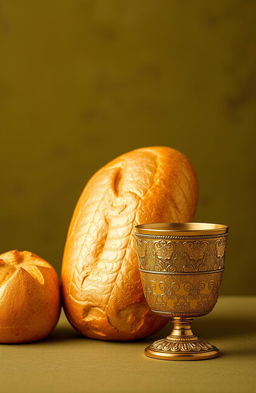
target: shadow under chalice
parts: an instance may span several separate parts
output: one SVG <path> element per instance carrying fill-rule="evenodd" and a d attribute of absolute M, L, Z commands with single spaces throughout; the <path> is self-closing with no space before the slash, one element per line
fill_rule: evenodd
<path fill-rule="evenodd" d="M 194 333 L 203 339 L 217 346 L 220 350 L 220 356 L 223 357 L 250 358 L 254 359 L 256 356 L 256 318 L 246 318 L 232 317 L 223 315 L 221 316 L 196 318 L 193 322 L 192 326 Z M 38 343 L 48 342 L 50 345 L 54 344 L 58 345 L 64 343 L 71 345 L 76 344 L 85 346 L 88 341 L 95 341 L 100 344 L 100 341 L 84 337 L 76 331 L 69 325 L 64 325 L 60 324 L 55 330 L 47 339 L 37 342 Z M 112 346 L 123 346 L 130 345 L 135 346 L 142 343 L 144 348 L 153 342 L 169 335 L 172 329 L 172 323 L 168 321 L 168 324 L 159 331 L 145 338 L 132 341 L 102 341 Z M 141 346 L 139 346 L 137 351 L 142 351 Z"/>
<path fill-rule="evenodd" d="M 223 344 L 225 340 L 226 345 L 220 346 L 221 356 L 228 356 L 230 355 L 235 356 L 256 357 L 256 316 L 249 317 L 233 316 L 233 317 L 222 315 L 220 316 L 195 318 L 192 324 L 192 327 L 194 334 L 207 341 L 214 344 L 218 341 L 222 340 Z M 141 340 L 147 345 L 169 335 L 172 329 L 172 323 L 168 322 L 166 326 L 159 331 Z M 248 344 L 248 337 L 249 339 L 251 345 L 245 344 L 245 340 Z"/>
<path fill-rule="evenodd" d="M 241 318 L 234 316 L 235 317 L 216 316 L 213 318 L 208 318 L 204 316 L 199 318 L 195 318 L 192 323 L 193 333 L 209 341 L 215 338 L 223 338 L 227 337 L 229 338 L 237 336 L 247 336 L 254 333 L 256 336 L 256 318 Z M 156 340 L 162 338 L 166 336 L 171 333 L 172 328 L 172 324 L 169 320 L 168 324 L 159 331 L 141 340 L 147 342 L 152 342 L 152 340 Z"/>
<path fill-rule="evenodd" d="M 213 338 L 229 338 L 237 336 L 247 336 L 251 334 L 256 334 L 256 319 L 250 318 L 242 318 L 238 316 L 230 317 L 231 316 L 226 317 L 224 316 L 216 316 L 213 318 L 209 318 L 205 317 L 199 318 L 193 321 L 193 326 L 194 332 L 204 338 L 208 338 L 209 340 Z"/>
<path fill-rule="evenodd" d="M 231 316 L 230 313 L 227 315 L 204 316 L 199 318 L 195 318 L 192 323 L 192 327 L 194 334 L 207 341 L 214 344 L 216 343 L 221 351 L 221 356 L 255 356 L 256 352 L 256 315 L 243 315 Z M 54 344 L 54 343 L 69 342 L 85 342 L 92 339 L 84 337 L 80 334 L 67 323 L 60 322 L 53 333 L 45 340 L 42 340 Z M 138 340 L 122 342 L 118 341 L 104 341 L 112 345 L 114 344 L 135 345 L 142 342 L 146 346 L 157 340 L 164 338 L 169 335 L 172 329 L 172 324 L 170 320 L 162 329 L 147 337 Z M 250 341 L 250 345 L 244 345 L 245 342 L 248 342 L 248 337 Z M 217 343 L 221 341 L 222 343 Z"/>

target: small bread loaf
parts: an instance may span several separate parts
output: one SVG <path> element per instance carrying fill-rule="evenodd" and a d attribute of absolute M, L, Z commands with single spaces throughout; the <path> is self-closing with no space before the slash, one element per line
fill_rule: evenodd
<path fill-rule="evenodd" d="M 58 320 L 60 312 L 60 288 L 57 274 L 51 265 L 38 256 L 27 251 L 21 252 L 15 250 L 0 254 L 0 343 L 22 343 L 34 341 L 44 338 L 49 335 L 54 328 Z"/>
<path fill-rule="evenodd" d="M 136 224 L 155 222 L 179 222 L 193 220 L 197 201 L 197 183 L 195 173 L 186 157 L 179 152 L 168 147 L 149 147 L 135 150 L 116 158 L 97 172 L 88 182 L 78 202 L 70 225 L 65 248 L 62 272 L 62 284 L 64 307 L 67 316 L 72 325 L 85 336 L 107 340 L 133 340 L 149 335 L 164 325 L 167 320 L 152 313 L 145 300 L 139 274 L 133 229 Z"/>

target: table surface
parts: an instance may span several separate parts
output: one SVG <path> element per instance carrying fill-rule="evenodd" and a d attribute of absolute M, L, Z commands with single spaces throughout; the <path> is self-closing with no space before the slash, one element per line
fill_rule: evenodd
<path fill-rule="evenodd" d="M 167 335 L 170 325 L 149 338 L 140 341 L 123 343 L 117 342 L 106 342 L 88 339 L 79 336 L 70 326 L 63 314 L 55 331 L 50 338 L 42 342 L 20 345 L 0 345 L 1 372 L 0 377 L 0 389 L 1 393 L 126 393 L 150 393 L 209 392 L 256 393 L 256 297 L 221 297 L 212 313 L 193 322 L 195 332 L 202 337 L 206 338 L 221 349 L 223 355 L 216 359 L 200 361 L 163 361 L 146 358 L 143 354 L 144 347 L 154 339 Z"/>

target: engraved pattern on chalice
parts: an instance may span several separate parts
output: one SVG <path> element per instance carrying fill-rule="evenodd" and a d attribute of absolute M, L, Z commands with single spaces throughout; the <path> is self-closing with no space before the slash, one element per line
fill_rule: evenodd
<path fill-rule="evenodd" d="M 214 280 L 210 280 L 208 284 L 208 286 L 211 292 L 212 296 L 217 298 L 219 294 L 219 287 L 218 283 Z"/>
<path fill-rule="evenodd" d="M 158 340 L 145 349 L 145 354 L 150 357 L 169 360 L 195 360 L 212 358 L 219 355 L 218 349 L 211 344 L 200 339 L 194 335 L 191 329 L 191 322 L 194 317 L 205 315 L 212 310 L 217 301 L 223 274 L 228 227 L 223 225 L 194 223 L 156 223 L 137 226 L 135 231 L 139 260 L 139 268 L 145 296 L 151 310 L 159 315 L 171 318 L 174 326 L 170 335 L 164 339 Z"/>
<path fill-rule="evenodd" d="M 186 242 L 182 242 L 180 246 L 181 249 L 183 249 L 182 255 L 184 259 L 185 263 L 183 266 L 183 271 L 200 271 L 201 266 L 204 264 L 205 254 L 207 250 L 208 246 L 207 242 L 203 241 L 190 241 Z"/>
<path fill-rule="evenodd" d="M 176 301 L 174 301 L 174 310 L 177 309 L 179 310 L 179 313 L 186 312 L 187 308 L 191 305 L 190 304 L 186 297 L 181 295 L 177 296 Z"/>
<path fill-rule="evenodd" d="M 174 244 L 169 241 L 163 240 L 159 241 L 154 242 L 154 250 L 153 254 L 156 256 L 156 260 L 157 262 L 155 265 L 156 270 L 163 271 L 175 271 L 175 267 L 172 263 L 172 258 L 174 251 Z"/>
<path fill-rule="evenodd" d="M 216 268 L 221 267 L 223 268 L 224 266 L 224 262 L 225 252 L 227 240 L 226 238 L 221 238 L 216 240 L 216 253 L 217 255 Z"/>
<path fill-rule="evenodd" d="M 147 241 L 143 239 L 138 239 L 137 242 L 137 251 L 139 258 L 145 258 L 146 254 L 146 249 Z"/>
<path fill-rule="evenodd" d="M 172 281 L 170 284 L 169 282 L 165 280 L 164 283 L 164 289 L 163 287 L 164 292 L 167 296 L 169 298 L 176 298 L 178 296 L 178 292 L 180 289 L 180 284 L 178 282 Z"/>
<path fill-rule="evenodd" d="M 164 351 L 179 352 L 195 352 L 206 351 L 210 349 L 211 349 L 211 344 L 202 341 L 192 342 L 175 342 L 169 341 L 169 343 L 166 339 L 163 343 L 163 340 L 158 340 L 152 344 L 152 347 L 156 350 L 166 352 Z"/>
<path fill-rule="evenodd" d="M 217 257 L 219 258 L 223 258 L 225 254 L 226 242 L 226 238 L 221 238 L 216 241 Z"/>
<path fill-rule="evenodd" d="M 189 282 L 185 282 L 184 286 L 185 290 L 186 288 L 187 294 L 188 299 L 196 299 L 201 296 L 201 291 L 204 289 L 206 285 L 205 282 L 201 281 L 199 283 L 195 283 L 188 281 Z"/>
<path fill-rule="evenodd" d="M 136 239 L 137 247 L 137 252 L 141 268 L 146 267 L 145 265 L 146 261 L 145 259 L 146 255 L 147 247 L 147 240 L 143 239 Z"/>

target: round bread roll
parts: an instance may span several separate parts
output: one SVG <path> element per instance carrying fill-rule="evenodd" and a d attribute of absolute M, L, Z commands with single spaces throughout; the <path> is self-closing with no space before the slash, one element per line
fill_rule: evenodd
<path fill-rule="evenodd" d="M 145 300 L 138 271 L 136 250 L 133 229 L 138 224 L 156 222 L 179 222 L 193 220 L 197 201 L 197 182 L 194 170 L 185 156 L 179 152 L 168 147 L 149 147 L 135 150 L 116 158 L 97 172 L 89 181 L 82 193 L 74 212 L 70 226 L 65 247 L 62 271 L 62 287 L 65 312 L 71 324 L 85 336 L 107 340 L 133 340 L 149 335 L 164 325 L 168 320 L 151 312 Z"/>
<path fill-rule="evenodd" d="M 0 343 L 24 343 L 42 339 L 49 335 L 56 325 L 59 318 L 60 310 L 60 289 L 58 277 L 53 267 L 47 262 L 38 256 L 30 252 L 26 251 L 21 252 L 15 250 L 0 254 Z"/>

